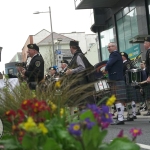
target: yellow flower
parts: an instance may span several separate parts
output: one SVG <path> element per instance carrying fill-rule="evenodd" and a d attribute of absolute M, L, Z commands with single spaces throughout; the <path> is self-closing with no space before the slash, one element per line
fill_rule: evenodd
<path fill-rule="evenodd" d="M 27 131 L 28 131 L 32 128 L 36 127 L 37 126 L 32 117 L 28 117 L 27 122 L 23 123 L 23 128 Z"/>
<path fill-rule="evenodd" d="M 115 95 L 113 95 L 107 100 L 106 105 L 108 106 L 112 106 L 116 100 L 116 99 Z"/>
<path fill-rule="evenodd" d="M 51 107 L 52 111 L 55 111 L 57 108 L 58 107 L 54 104 L 52 104 Z"/>
<path fill-rule="evenodd" d="M 57 107 L 54 103 L 49 100 L 48 103 L 51 107 L 52 111 L 54 111 L 58 108 Z"/>
<path fill-rule="evenodd" d="M 48 133 L 48 131 L 44 124 L 43 123 L 39 123 L 38 127 L 42 132 L 44 134 Z"/>
<path fill-rule="evenodd" d="M 61 84 L 60 85 L 60 81 L 56 81 L 55 86 L 55 88 L 60 88 Z"/>
<path fill-rule="evenodd" d="M 62 107 L 60 110 L 60 116 L 63 116 L 64 112 L 64 109 Z"/>

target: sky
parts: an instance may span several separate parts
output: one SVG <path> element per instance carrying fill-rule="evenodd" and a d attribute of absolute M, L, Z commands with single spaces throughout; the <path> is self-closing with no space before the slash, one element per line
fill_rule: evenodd
<path fill-rule="evenodd" d="M 51 8 L 51 12 L 53 32 L 60 33 L 68 33 L 76 31 L 77 32 L 85 32 L 86 34 L 91 33 L 92 33 L 90 29 L 91 25 L 90 16 L 90 9 L 87 9 L 75 10 L 74 0 L 1 0 L 0 3 L 0 47 L 3 47 L 1 55 L 0 70 L 0 72 L 5 71 L 5 63 L 9 63 L 9 62 L 17 52 L 21 52 L 22 48 L 24 45 L 29 35 L 34 35 L 43 29 L 50 31 L 50 18 L 49 13 L 48 13 L 32 14 L 37 11 L 41 12 L 45 12 L 49 11 L 49 5 Z"/>

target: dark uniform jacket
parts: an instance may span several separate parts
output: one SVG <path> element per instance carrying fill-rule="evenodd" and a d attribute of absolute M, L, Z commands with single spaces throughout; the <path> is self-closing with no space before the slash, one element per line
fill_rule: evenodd
<path fill-rule="evenodd" d="M 123 69 L 123 63 L 121 54 L 117 51 L 115 51 L 111 53 L 109 57 L 109 60 L 106 65 L 105 70 L 108 71 L 108 78 L 111 80 L 117 81 L 122 80 L 124 80 Z"/>
<path fill-rule="evenodd" d="M 146 70 L 147 76 L 150 76 L 150 49 L 148 49 L 146 53 L 146 62 L 145 60 L 146 66 Z"/>
<path fill-rule="evenodd" d="M 94 71 L 94 68 L 87 59 L 82 52 L 78 51 L 74 54 L 74 55 L 71 61 L 68 66 L 70 69 L 74 69 L 78 67 L 77 62 L 77 57 L 79 56 L 82 60 L 85 66 L 85 70 L 79 73 L 81 73 L 83 77 L 83 83 L 89 83 L 95 81 L 95 78 L 93 73 L 90 72 Z"/>
<path fill-rule="evenodd" d="M 25 75 L 28 79 L 28 83 L 33 82 L 37 82 L 37 83 L 41 81 L 44 77 L 44 61 L 42 56 L 40 55 L 42 54 L 38 54 L 34 56 L 31 60 L 27 70 L 25 73 Z"/>

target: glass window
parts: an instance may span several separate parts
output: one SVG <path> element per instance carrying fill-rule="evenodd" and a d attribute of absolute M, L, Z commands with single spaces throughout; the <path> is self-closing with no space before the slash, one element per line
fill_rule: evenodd
<path fill-rule="evenodd" d="M 117 25 L 118 35 L 119 42 L 118 40 L 119 44 L 120 51 L 123 51 L 125 48 L 125 43 L 124 39 L 125 41 L 124 36 L 124 32 L 121 31 L 124 31 L 123 23 L 123 19 L 121 19 L 117 21 Z M 120 47 L 120 45 L 121 45 L 121 46 Z"/>
<path fill-rule="evenodd" d="M 130 43 L 129 42 L 130 39 L 135 36 L 138 35 L 138 30 L 137 17 L 136 8 L 133 9 L 128 13 L 118 20 L 117 21 L 118 41 L 118 45 L 119 49 L 121 52 L 126 51 L 133 48 L 136 45 L 134 45 Z M 127 8 L 128 8 L 130 7 L 126 7 L 123 11 L 124 13 L 127 12 Z M 117 14 L 116 15 L 117 17 Z"/>
<path fill-rule="evenodd" d="M 131 19 L 131 27 L 132 37 L 138 35 L 138 31 L 137 20 L 137 16 L 136 9 L 132 10 L 129 14 Z"/>
<path fill-rule="evenodd" d="M 127 15 L 123 17 L 123 22 L 124 30 L 124 34 L 125 46 L 126 50 L 127 49 L 131 47 L 131 43 L 130 45 L 129 40 L 130 39 L 132 38 L 131 33 L 131 27 L 130 20 L 131 22 L 130 17 L 128 13 Z"/>
<path fill-rule="evenodd" d="M 127 7 L 123 9 L 123 15 L 126 15 L 129 11 L 129 7 Z"/>
<path fill-rule="evenodd" d="M 107 60 L 109 57 L 109 53 L 107 49 L 108 43 L 113 42 L 114 42 L 114 29 L 112 28 L 109 29 L 104 31 L 100 33 L 101 41 L 101 48 L 102 56 L 102 60 Z"/>
<path fill-rule="evenodd" d="M 122 18 L 122 11 L 121 11 L 117 13 L 116 16 L 116 20 L 120 20 L 118 19 Z"/>
<path fill-rule="evenodd" d="M 135 8 L 135 1 L 134 1 L 129 5 L 129 9 L 130 11 Z"/>
<path fill-rule="evenodd" d="M 14 69 L 12 68 L 10 69 L 8 69 L 8 74 L 14 74 Z"/>
<path fill-rule="evenodd" d="M 150 22 L 150 0 L 147 1 L 148 5 L 149 16 L 148 21 Z M 150 23 L 149 24 L 149 30 L 150 28 Z"/>

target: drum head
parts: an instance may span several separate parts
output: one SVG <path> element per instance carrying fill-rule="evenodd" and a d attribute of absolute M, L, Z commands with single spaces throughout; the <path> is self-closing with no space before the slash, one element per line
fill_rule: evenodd
<path fill-rule="evenodd" d="M 101 62 L 100 62 L 94 65 L 95 70 L 96 68 L 95 75 L 96 79 L 99 79 L 104 77 L 103 72 L 102 74 L 102 70 L 104 70 L 108 61 L 106 60 Z"/>

